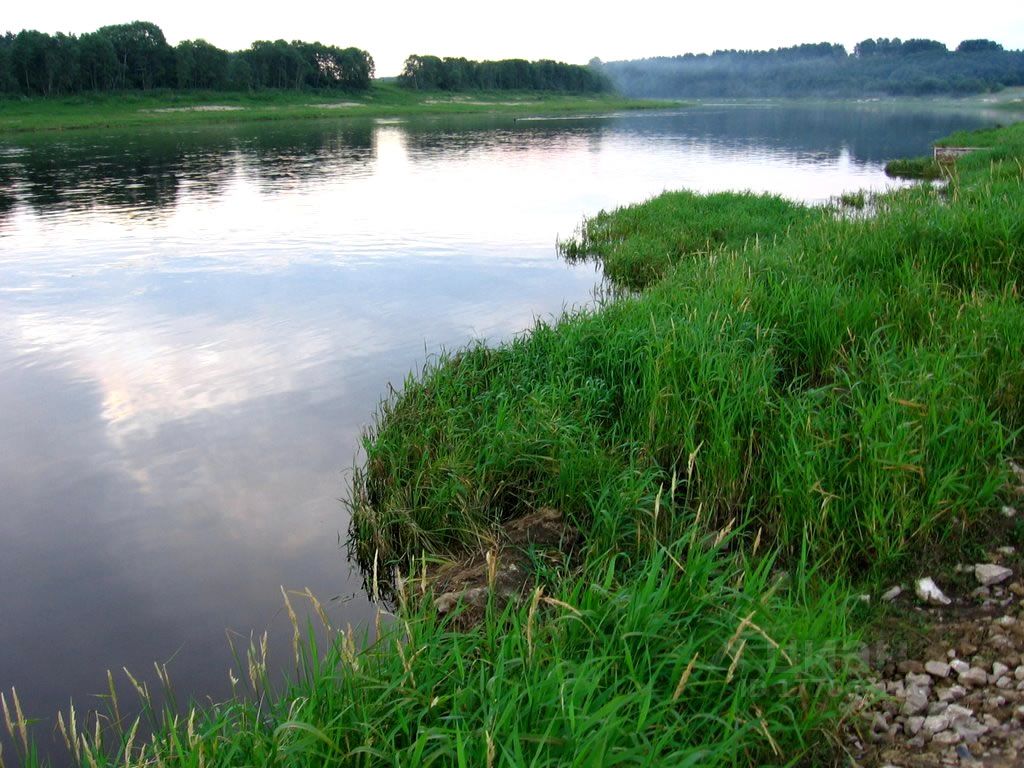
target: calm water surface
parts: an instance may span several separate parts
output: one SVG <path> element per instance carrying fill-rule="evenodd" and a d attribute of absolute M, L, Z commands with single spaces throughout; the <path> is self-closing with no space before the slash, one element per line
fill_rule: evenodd
<path fill-rule="evenodd" d="M 824 200 L 845 190 L 887 187 L 881 166 L 892 157 L 923 153 L 936 136 L 989 122 L 977 115 L 865 108 L 849 109 L 707 107 L 674 114 L 538 120 L 479 119 L 302 123 L 0 139 L 0 689 L 16 685 L 29 714 L 48 718 L 73 695 L 81 708 L 95 706 L 108 669 L 152 670 L 153 661 L 167 662 L 179 695 L 226 695 L 231 658 L 225 634 L 271 631 L 272 646 L 287 647 L 279 587 L 304 588 L 331 599 L 336 622 L 366 623 L 373 615 L 344 553 L 346 472 L 380 395 L 433 353 L 475 338 L 503 340 L 568 307 L 588 303 L 599 277 L 590 266 L 568 267 L 555 256 L 555 238 L 570 236 L 584 215 L 675 188 L 768 190 L 801 200 Z"/>

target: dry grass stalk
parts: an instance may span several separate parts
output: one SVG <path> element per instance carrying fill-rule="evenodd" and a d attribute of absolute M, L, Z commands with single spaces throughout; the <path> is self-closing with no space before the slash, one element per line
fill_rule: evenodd
<path fill-rule="evenodd" d="M 534 591 L 533 596 L 528 614 L 526 630 L 526 637 L 528 649 L 528 656 L 532 658 L 533 646 L 533 627 L 537 608 L 543 592 L 543 588 L 539 586 Z"/>
<path fill-rule="evenodd" d="M 672 697 L 672 701 L 676 702 L 680 697 L 684 691 L 697 661 L 699 657 L 699 652 L 696 652 L 687 665 L 679 680 Z"/>

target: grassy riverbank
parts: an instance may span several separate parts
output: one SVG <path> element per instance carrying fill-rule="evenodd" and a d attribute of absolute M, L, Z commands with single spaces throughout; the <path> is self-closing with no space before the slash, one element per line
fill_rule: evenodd
<path fill-rule="evenodd" d="M 446 558 L 489 543 L 497 523 L 546 505 L 562 510 L 582 533 L 582 549 L 566 560 L 537 559 L 538 589 L 470 630 L 454 631 L 413 588 L 400 591 L 401 616 L 362 652 L 345 633 L 323 651 L 296 629 L 297 681 L 272 693 L 258 647 L 242 663 L 250 694 L 169 722 L 154 714 L 157 736 L 144 741 L 128 723 L 94 729 L 63 714 L 63 730 L 82 764 L 243 765 L 757 765 L 828 764 L 840 753 L 837 733 L 862 670 L 855 653 L 873 610 L 856 597 L 970 552 L 1005 499 L 1008 457 L 1019 454 L 1024 412 L 1024 315 L 1018 290 L 1024 271 L 1024 137 L 1017 128 L 991 134 L 990 149 L 959 159 L 948 187 L 912 187 L 868 200 L 869 216 L 842 208 L 808 208 L 765 195 L 676 193 L 592 218 L 563 250 L 568 257 L 598 259 L 620 294 L 596 310 L 567 316 L 497 348 L 475 345 L 446 356 L 407 380 L 400 393 L 386 401 L 365 440 L 366 462 L 355 478 L 353 530 L 355 550 L 374 577 L 421 571 L 421 557 Z M 30 748 L 16 711 L 10 707 L 13 738 Z"/>
<path fill-rule="evenodd" d="M 186 92 L 164 91 L 99 94 L 60 98 L 0 99 L 0 134 L 33 131 L 52 131 L 91 128 L 116 128 L 158 125 L 189 125 L 216 122 L 232 122 L 343 117 L 378 117 L 431 114 L 493 113 L 520 116 L 581 112 L 603 112 L 671 106 L 665 102 L 633 100 L 611 95 L 573 95 L 536 92 L 497 91 L 452 93 L 408 90 L 391 83 L 377 82 L 367 91 L 352 94 L 269 90 L 254 92 Z"/>

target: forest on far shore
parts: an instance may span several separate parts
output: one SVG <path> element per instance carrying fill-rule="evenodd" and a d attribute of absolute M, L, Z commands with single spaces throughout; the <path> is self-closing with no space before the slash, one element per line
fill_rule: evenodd
<path fill-rule="evenodd" d="M 129 23 L 107 26 L 78 36 L 61 33 L 53 35 L 29 29 L 0 36 L 0 93 L 51 96 L 82 93 L 163 88 L 218 90 L 249 90 L 263 88 L 309 89 L 332 88 L 366 90 L 374 77 L 374 60 L 365 50 L 298 41 L 256 41 L 245 51 L 229 52 L 202 40 L 188 40 L 171 47 L 159 26 L 142 20 Z"/>
<path fill-rule="evenodd" d="M 634 97 L 674 98 L 686 97 L 835 96 L 898 96 L 963 95 L 996 91 L 1005 87 L 1024 85 L 1024 51 L 1006 51 L 999 43 L 986 39 L 964 40 L 952 51 L 939 41 L 920 39 L 879 38 L 863 40 L 849 53 L 844 46 L 828 43 L 807 44 L 764 51 L 742 50 L 721 50 L 708 54 L 691 54 L 604 63 L 593 59 L 591 65 L 600 69 L 623 95 Z"/>
<path fill-rule="evenodd" d="M 229 52 L 200 39 L 183 41 L 171 47 L 159 26 L 142 20 L 109 26 L 81 35 L 24 30 L 0 36 L 0 95 L 29 96 L 57 96 L 93 92 L 155 89 L 252 91 L 267 88 L 300 90 L 333 88 L 355 91 L 368 90 L 375 73 L 373 60 L 368 51 L 300 41 L 256 41 L 246 50 Z M 547 60 L 535 62 L 518 59 L 479 62 L 465 59 L 410 55 L 398 83 L 411 89 L 468 90 L 532 90 L 589 93 L 611 90 L 610 82 L 595 68 Z"/>

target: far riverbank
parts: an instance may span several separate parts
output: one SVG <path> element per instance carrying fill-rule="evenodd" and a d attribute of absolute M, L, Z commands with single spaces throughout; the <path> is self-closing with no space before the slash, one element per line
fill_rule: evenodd
<path fill-rule="evenodd" d="M 475 91 L 454 93 L 438 91 L 412 91 L 390 83 L 377 82 L 366 92 L 311 92 L 287 90 L 269 90 L 253 92 L 188 91 L 158 90 L 146 92 L 126 92 L 55 98 L 0 99 L 0 134 L 97 128 L 119 128 L 160 125 L 176 125 L 347 117 L 383 117 L 436 114 L 492 114 L 528 116 L 568 113 L 602 113 L 641 109 L 655 109 L 681 106 L 680 102 L 629 99 L 613 95 L 566 94 L 531 91 Z"/>

